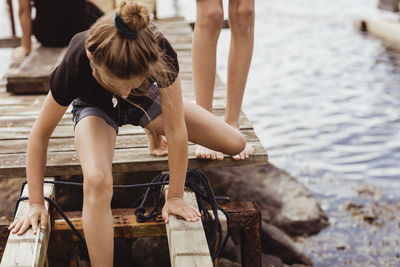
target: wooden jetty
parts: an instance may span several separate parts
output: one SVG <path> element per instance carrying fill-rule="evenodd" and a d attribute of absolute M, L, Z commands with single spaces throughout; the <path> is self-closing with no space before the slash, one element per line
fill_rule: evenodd
<path fill-rule="evenodd" d="M 372 36 L 379 39 L 383 42 L 385 46 L 396 51 L 400 52 L 400 27 L 399 16 L 400 0 L 380 0 L 378 3 L 378 8 L 385 11 L 381 11 L 381 16 L 377 16 L 362 18 L 357 18 L 354 22 L 354 26 L 360 30 L 360 31 L 367 32 Z"/>
<path fill-rule="evenodd" d="M 212 262 L 206 251 L 207 245 L 201 236 L 203 232 L 200 225 L 181 221 L 171 214 L 170 219 L 171 223 L 167 227 L 159 218 L 145 223 L 137 223 L 132 209 L 113 209 L 115 237 L 132 238 L 147 236 L 167 235 L 169 240 L 171 259 L 173 266 L 212 266 Z M 10 178 L 25 177 L 25 164 L 27 140 L 36 117 L 46 95 L 17 95 L 6 92 L 6 88 L 0 87 L 0 179 Z M 145 132 L 139 127 L 123 126 L 118 134 L 113 163 L 113 173 L 158 172 L 168 170 L 168 157 L 149 156 Z M 224 228 L 239 229 L 241 234 L 242 262 L 243 266 L 261 266 L 260 224 L 261 216 L 259 210 L 253 202 L 242 202 L 221 205 L 228 212 L 231 222 Z M 81 175 L 82 172 L 74 146 L 74 138 L 71 115 L 68 110 L 51 137 L 48 148 L 46 176 L 58 178 L 73 175 Z M 157 22 L 159 27 L 169 40 L 178 53 L 183 92 L 184 98 L 194 100 L 191 59 L 191 27 L 181 18 L 174 18 Z M 74 244 L 77 240 L 66 223 L 56 215 L 52 217 L 50 240 L 43 239 L 41 244 L 45 249 L 48 240 L 48 249 L 42 256 L 47 254 L 46 266 L 78 266 L 74 254 Z M 245 165 L 263 165 L 267 163 L 267 153 L 254 132 L 252 124 L 242 112 L 240 120 L 240 128 L 247 140 L 255 149 L 255 154 L 248 159 L 240 161 L 234 160 L 230 157 L 225 157 L 224 161 L 197 159 L 194 154 L 194 144 L 189 144 L 189 168 L 197 168 Z M 10 258 L 16 257 L 22 253 L 27 254 L 33 252 L 27 248 L 22 251 L 9 250 L 9 246 L 15 246 L 14 236 L 5 230 L 10 221 L 0 221 L 0 240 L 3 247 L 8 235 L 8 240 L 0 266 L 31 266 L 29 261 L 18 265 L 8 264 Z M 215 85 L 214 102 L 214 114 L 222 119 L 224 111 L 226 87 L 217 76 Z M 81 210 L 66 213 L 78 230 L 82 232 Z M 23 247 L 20 243 L 32 242 L 31 232 L 27 231 L 17 243 Z M 192 246 L 182 246 L 183 242 L 192 242 L 194 236 L 199 242 L 196 252 Z M 188 198 L 194 199 L 189 192 Z M 50 233 L 49 227 L 45 234 Z"/>
<path fill-rule="evenodd" d="M 400 22 L 398 21 L 387 18 L 379 17 L 374 18 L 364 18 L 356 19 L 354 22 L 355 27 L 362 31 L 367 32 L 372 36 L 381 40 L 387 48 L 393 49 L 400 52 Z"/>

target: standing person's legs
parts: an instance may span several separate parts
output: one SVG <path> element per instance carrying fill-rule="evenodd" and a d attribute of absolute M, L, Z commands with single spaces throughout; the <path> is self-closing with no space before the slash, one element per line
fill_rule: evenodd
<path fill-rule="evenodd" d="M 216 54 L 218 38 L 222 28 L 223 18 L 223 9 L 221 0 L 196 0 L 196 19 L 192 47 L 192 55 L 193 73 L 194 87 L 196 95 L 196 103 L 210 112 L 212 112 L 212 103 L 216 71 Z"/>
<path fill-rule="evenodd" d="M 229 0 L 229 22 L 231 33 L 231 38 L 228 63 L 227 90 L 227 101 L 225 115 L 225 121 L 232 126 L 239 129 L 239 120 L 244 92 L 246 85 L 249 70 L 252 57 L 254 42 L 254 0 Z M 254 152 L 254 149 L 248 144 L 245 149 L 238 155 L 233 156 L 236 159 L 243 159 Z"/>
<path fill-rule="evenodd" d="M 212 113 L 212 105 L 216 71 L 216 54 L 218 38 L 222 28 L 223 18 L 223 13 L 222 0 L 196 0 L 196 20 L 193 39 L 192 52 L 193 76 L 195 93 L 196 95 L 196 103 Z M 196 156 L 199 157 L 213 159 L 223 159 L 222 153 L 213 151 L 210 150 L 201 146 L 196 146 Z"/>
<path fill-rule="evenodd" d="M 75 128 L 75 139 L 76 147 L 83 172 L 84 180 L 84 197 L 82 213 L 84 232 L 92 267 L 113 267 L 113 247 L 114 237 L 113 222 L 110 204 L 113 192 L 112 163 L 116 138 L 116 131 L 101 118 L 94 116 L 89 116 L 81 119 L 77 124 Z"/>

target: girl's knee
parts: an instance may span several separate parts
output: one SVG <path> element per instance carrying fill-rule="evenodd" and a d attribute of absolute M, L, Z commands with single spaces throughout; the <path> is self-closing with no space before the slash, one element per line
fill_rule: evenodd
<path fill-rule="evenodd" d="M 229 148 L 223 153 L 225 153 L 232 156 L 232 155 L 236 155 L 243 151 L 245 149 L 246 145 L 246 140 L 244 136 L 242 134 L 238 133 L 235 137 L 231 138 L 230 141 Z"/>
<path fill-rule="evenodd" d="M 95 202 L 101 202 L 105 201 L 110 202 L 112 197 L 113 191 L 112 185 L 113 187 L 112 175 L 102 170 L 96 170 L 84 175 L 84 196 L 86 201 Z"/>

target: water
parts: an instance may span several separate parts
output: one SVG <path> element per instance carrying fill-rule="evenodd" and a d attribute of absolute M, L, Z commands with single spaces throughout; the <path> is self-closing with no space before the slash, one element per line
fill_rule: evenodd
<path fill-rule="evenodd" d="M 305 184 L 318 199 L 330 219 L 331 226 L 312 238 L 298 238 L 299 245 L 313 260 L 316 266 L 400 266 L 399 242 L 400 232 L 400 196 L 400 86 L 400 54 L 385 49 L 381 42 L 359 32 L 352 25 L 355 17 L 375 16 L 376 0 L 272 0 L 266 1 L 256 0 L 256 36 L 254 54 L 244 101 L 244 111 L 254 124 L 257 134 L 268 151 L 270 162 L 289 172 Z M 159 1 L 159 15 L 164 16 L 180 14 L 192 22 L 195 16 L 194 9 L 195 1 L 163 1 Z M 226 62 L 229 44 L 229 30 L 224 30 L 221 34 L 218 47 L 218 74 L 226 81 Z M 9 50 L 0 49 L 0 60 L 8 59 Z M 5 14 L 4 3 L 0 2 L 0 13 Z M 4 19 L 0 19 L 0 26 L 5 26 Z M 376 216 L 369 221 L 368 216 L 372 214 Z"/>
<path fill-rule="evenodd" d="M 399 242 L 400 232 L 399 207 L 400 170 L 400 54 L 387 50 L 380 41 L 361 33 L 352 26 L 356 17 L 377 16 L 376 0 L 273 0 L 265 1 L 257 0 L 256 5 L 256 33 L 254 54 L 246 91 L 243 110 L 254 124 L 256 132 L 269 153 L 270 162 L 289 172 L 305 184 L 318 199 L 330 219 L 331 226 L 315 237 L 298 239 L 299 246 L 313 259 L 315 266 L 400 266 Z M 218 73 L 226 83 L 229 40 L 229 29 L 221 33 L 218 49 Z M 190 20 L 194 21 L 194 2 L 181 0 L 179 14 L 183 14 Z"/>

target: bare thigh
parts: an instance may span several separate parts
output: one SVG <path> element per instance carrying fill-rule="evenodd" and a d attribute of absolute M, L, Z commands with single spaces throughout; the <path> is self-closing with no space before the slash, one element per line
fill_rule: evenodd
<path fill-rule="evenodd" d="M 246 140 L 245 139 L 238 130 L 223 121 L 201 107 L 191 102 L 184 100 L 184 113 L 186 125 L 187 128 L 189 141 L 229 155 L 234 155 L 241 152 L 244 148 L 246 144 Z M 164 134 L 164 123 L 162 113 L 145 128 L 154 129 L 159 134 Z"/>
<path fill-rule="evenodd" d="M 94 116 L 88 116 L 79 121 L 75 128 L 75 140 L 76 148 L 82 168 L 84 176 L 92 176 L 94 172 L 99 172 L 99 171 L 112 177 L 112 163 L 116 139 L 116 133 L 114 129 L 101 118 Z"/>

